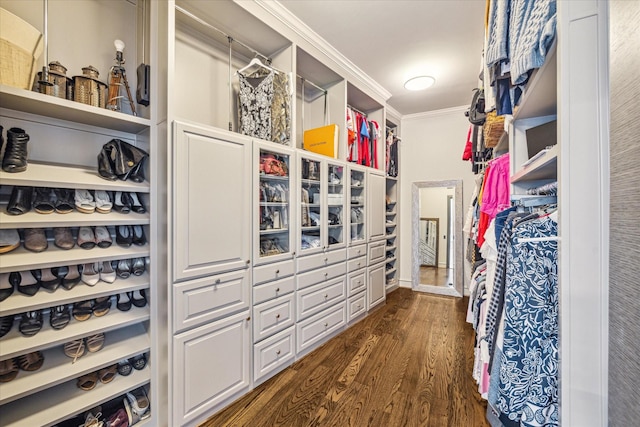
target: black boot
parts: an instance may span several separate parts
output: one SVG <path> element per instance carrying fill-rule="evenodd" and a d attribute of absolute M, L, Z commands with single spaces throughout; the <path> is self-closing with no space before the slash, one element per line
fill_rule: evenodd
<path fill-rule="evenodd" d="M 27 167 L 27 144 L 29 140 L 29 137 L 23 129 L 17 128 L 12 128 L 7 131 L 7 138 L 5 150 L 2 162 L 2 169 L 6 172 L 12 173 L 25 171 Z"/>

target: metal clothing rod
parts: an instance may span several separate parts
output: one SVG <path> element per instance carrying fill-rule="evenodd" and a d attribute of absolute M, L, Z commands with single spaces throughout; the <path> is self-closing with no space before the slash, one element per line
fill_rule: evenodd
<path fill-rule="evenodd" d="M 346 106 L 351 109 L 352 109 L 352 110 L 361 114 L 365 116 L 366 117 L 367 117 L 367 113 L 361 111 L 349 105 Z"/>
<path fill-rule="evenodd" d="M 295 75 L 302 80 L 305 84 L 307 83 L 311 85 L 321 91 L 326 95 L 327 94 L 327 90 L 321 87 L 309 80 L 297 74 Z"/>
<path fill-rule="evenodd" d="M 516 238 L 517 242 L 517 243 L 536 242 L 554 241 L 558 241 L 558 236 L 549 236 L 545 237 L 541 237 L 521 238 Z"/>
<path fill-rule="evenodd" d="M 221 30 L 205 21 L 188 11 L 179 6 L 175 5 L 175 9 L 180 12 L 199 23 L 213 30 L 218 32 L 226 38 L 231 40 L 236 43 L 253 53 L 255 56 L 259 56 L 263 58 L 267 63 L 267 65 L 271 64 L 272 60 L 270 57 L 263 54 L 259 52 L 242 42 L 232 37 Z"/>

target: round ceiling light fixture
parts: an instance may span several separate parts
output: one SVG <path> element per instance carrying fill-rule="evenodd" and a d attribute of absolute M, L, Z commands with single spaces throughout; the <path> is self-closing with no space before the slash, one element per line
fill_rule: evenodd
<path fill-rule="evenodd" d="M 404 84 L 404 86 L 407 90 L 416 91 L 424 90 L 434 85 L 435 81 L 435 77 L 423 75 L 422 76 L 418 76 L 408 79 Z"/>

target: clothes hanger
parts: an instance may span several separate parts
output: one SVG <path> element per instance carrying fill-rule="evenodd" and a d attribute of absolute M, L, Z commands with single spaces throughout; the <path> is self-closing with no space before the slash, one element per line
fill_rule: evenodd
<path fill-rule="evenodd" d="M 266 69 L 272 72 L 278 73 L 279 72 L 275 69 L 265 64 L 256 56 L 247 65 L 243 67 L 238 70 L 237 71 L 238 74 L 243 74 L 244 76 L 244 72 L 254 66 L 258 66 L 262 68 Z"/>

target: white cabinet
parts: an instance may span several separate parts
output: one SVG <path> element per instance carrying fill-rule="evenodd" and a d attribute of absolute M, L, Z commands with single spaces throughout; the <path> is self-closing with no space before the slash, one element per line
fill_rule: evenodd
<path fill-rule="evenodd" d="M 376 170 L 368 170 L 367 195 L 367 204 L 368 224 L 367 233 L 369 242 L 383 240 L 385 237 L 385 208 L 386 180 L 383 172 Z"/>
<path fill-rule="evenodd" d="M 183 425 L 192 421 L 201 415 L 220 407 L 231 398 L 242 392 L 248 391 L 250 386 L 250 373 L 249 369 L 252 350 L 250 339 L 251 334 L 250 330 L 251 324 L 248 310 L 247 311 L 175 336 L 173 344 L 173 356 L 174 398 L 173 425 Z"/>
<path fill-rule="evenodd" d="M 251 249 L 251 187 L 252 183 L 251 152 L 251 140 L 239 135 L 204 126 L 174 122 L 174 140 L 172 153 L 173 163 L 172 223 L 173 277 L 174 281 L 184 280 L 247 267 L 250 263 Z"/>
<path fill-rule="evenodd" d="M 368 307 L 369 310 L 385 301 L 386 294 L 385 293 L 385 263 L 381 263 L 376 265 L 368 267 L 367 271 Z"/>
<path fill-rule="evenodd" d="M 365 167 L 348 164 L 349 180 L 349 228 L 350 232 L 349 245 L 352 246 L 359 245 L 367 242 L 367 194 L 366 190 L 367 186 L 367 171 Z"/>

